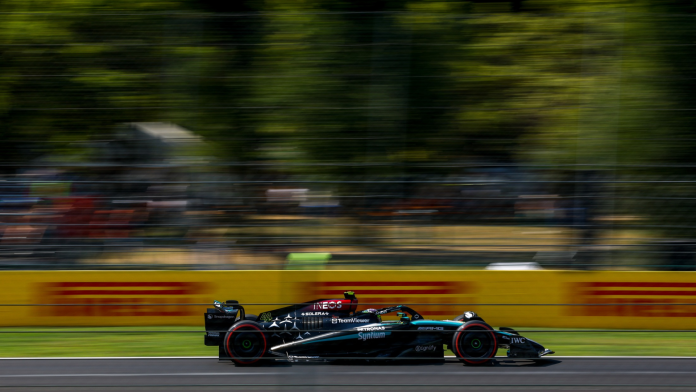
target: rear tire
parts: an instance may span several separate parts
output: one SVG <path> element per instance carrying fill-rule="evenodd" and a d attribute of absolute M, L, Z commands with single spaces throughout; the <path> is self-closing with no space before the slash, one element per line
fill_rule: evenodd
<path fill-rule="evenodd" d="M 265 355 L 269 347 L 265 332 L 257 322 L 246 320 L 242 320 L 232 325 L 224 338 L 223 343 L 225 352 L 229 358 L 238 366 L 247 366 L 257 364 Z"/>
<path fill-rule="evenodd" d="M 466 365 L 483 365 L 491 362 L 497 353 L 498 345 L 496 334 L 491 326 L 480 320 L 472 320 L 460 326 L 454 334 L 451 346 L 453 351 L 459 360 Z"/>

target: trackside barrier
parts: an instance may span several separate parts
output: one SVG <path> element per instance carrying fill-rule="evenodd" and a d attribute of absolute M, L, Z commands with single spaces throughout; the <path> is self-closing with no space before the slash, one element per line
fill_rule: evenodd
<path fill-rule="evenodd" d="M 342 298 L 343 291 L 354 290 L 360 301 L 360 309 L 409 303 L 426 317 L 437 319 L 451 318 L 472 309 L 494 326 L 647 329 L 696 329 L 696 272 L 595 272 L 573 271 L 459 271 L 58 271 L 0 271 L 0 326 L 149 326 L 203 325 L 202 315 L 214 300 L 238 300 L 249 313 L 256 314 L 284 304 L 297 303 L 319 298 Z"/>

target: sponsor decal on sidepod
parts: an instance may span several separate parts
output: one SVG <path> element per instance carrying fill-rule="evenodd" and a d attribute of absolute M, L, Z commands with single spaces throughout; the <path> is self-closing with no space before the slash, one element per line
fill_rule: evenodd
<path fill-rule="evenodd" d="M 386 336 L 385 332 L 359 332 L 358 335 L 358 340 L 363 341 L 369 340 L 372 339 L 381 339 L 386 337 Z"/>
<path fill-rule="evenodd" d="M 332 324 L 356 323 L 368 323 L 371 321 L 367 319 L 350 318 L 344 319 L 336 318 L 332 318 Z"/>
<path fill-rule="evenodd" d="M 383 326 L 377 326 L 373 327 L 362 327 L 356 329 L 359 331 L 381 331 L 385 330 L 385 327 Z"/>
<path fill-rule="evenodd" d="M 302 316 L 328 316 L 329 314 L 329 312 L 304 312 L 306 313 L 301 313 Z"/>
<path fill-rule="evenodd" d="M 343 304 L 342 301 L 338 300 L 340 301 L 332 301 L 318 302 L 314 304 L 313 305 L 313 309 L 316 310 L 326 310 L 341 309 Z"/>
<path fill-rule="evenodd" d="M 302 356 L 292 355 L 288 355 L 288 358 L 291 359 L 318 359 L 321 357 L 317 356 Z"/>

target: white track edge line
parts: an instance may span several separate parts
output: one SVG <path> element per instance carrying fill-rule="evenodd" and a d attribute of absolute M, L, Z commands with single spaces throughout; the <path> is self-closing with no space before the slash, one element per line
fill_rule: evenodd
<path fill-rule="evenodd" d="M 134 357 L 0 357 L 0 360 L 146 360 L 169 359 L 218 359 L 218 356 L 136 356 Z M 554 355 L 550 356 L 546 356 L 540 359 L 696 359 L 696 356 L 557 356 Z M 526 360 L 523 358 L 509 358 L 505 356 L 497 356 L 494 358 L 501 359 Z M 445 356 L 444 359 L 456 359 L 456 356 Z M 284 357 L 278 357 L 280 360 Z"/>
<path fill-rule="evenodd" d="M 144 359 L 148 360 L 159 359 L 218 359 L 218 356 L 150 356 L 134 357 L 0 357 L 0 360 L 133 360 Z"/>
<path fill-rule="evenodd" d="M 447 371 L 443 372 L 407 371 L 352 371 L 350 372 L 324 372 L 323 375 L 337 375 L 341 376 L 356 375 L 458 375 L 480 376 L 501 375 L 510 375 L 536 377 L 540 375 L 635 375 L 692 375 L 693 371 L 572 371 L 505 371 L 501 372 L 479 371 Z M 303 376 L 314 373 L 263 372 L 196 372 L 194 373 L 86 373 L 68 374 L 64 373 L 56 374 L 6 374 L 0 375 L 0 379 L 43 378 L 90 378 L 113 377 L 195 377 L 206 376 L 210 377 L 223 376 L 251 376 L 255 377 L 262 376 Z"/>

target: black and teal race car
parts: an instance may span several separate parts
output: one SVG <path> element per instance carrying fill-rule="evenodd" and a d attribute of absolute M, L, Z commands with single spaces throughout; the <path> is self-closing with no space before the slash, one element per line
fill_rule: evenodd
<path fill-rule="evenodd" d="M 452 320 L 428 320 L 410 307 L 401 305 L 378 309 L 357 310 L 358 302 L 354 292 L 344 292 L 344 299 L 321 299 L 264 312 L 258 316 L 246 314 L 243 306 L 236 301 L 215 302 L 205 315 L 205 345 L 218 346 L 220 360 L 232 360 L 236 365 L 250 365 L 273 359 L 284 358 L 294 361 L 305 360 L 374 359 L 394 360 L 403 359 L 431 359 L 444 358 L 445 347 L 451 350 L 460 361 L 467 365 L 481 365 L 491 363 L 499 348 L 507 349 L 508 358 L 527 359 L 537 359 L 554 352 L 508 328 L 494 329 L 474 312 L 466 312 Z M 397 320 L 383 321 L 381 316 L 395 312 Z"/>

